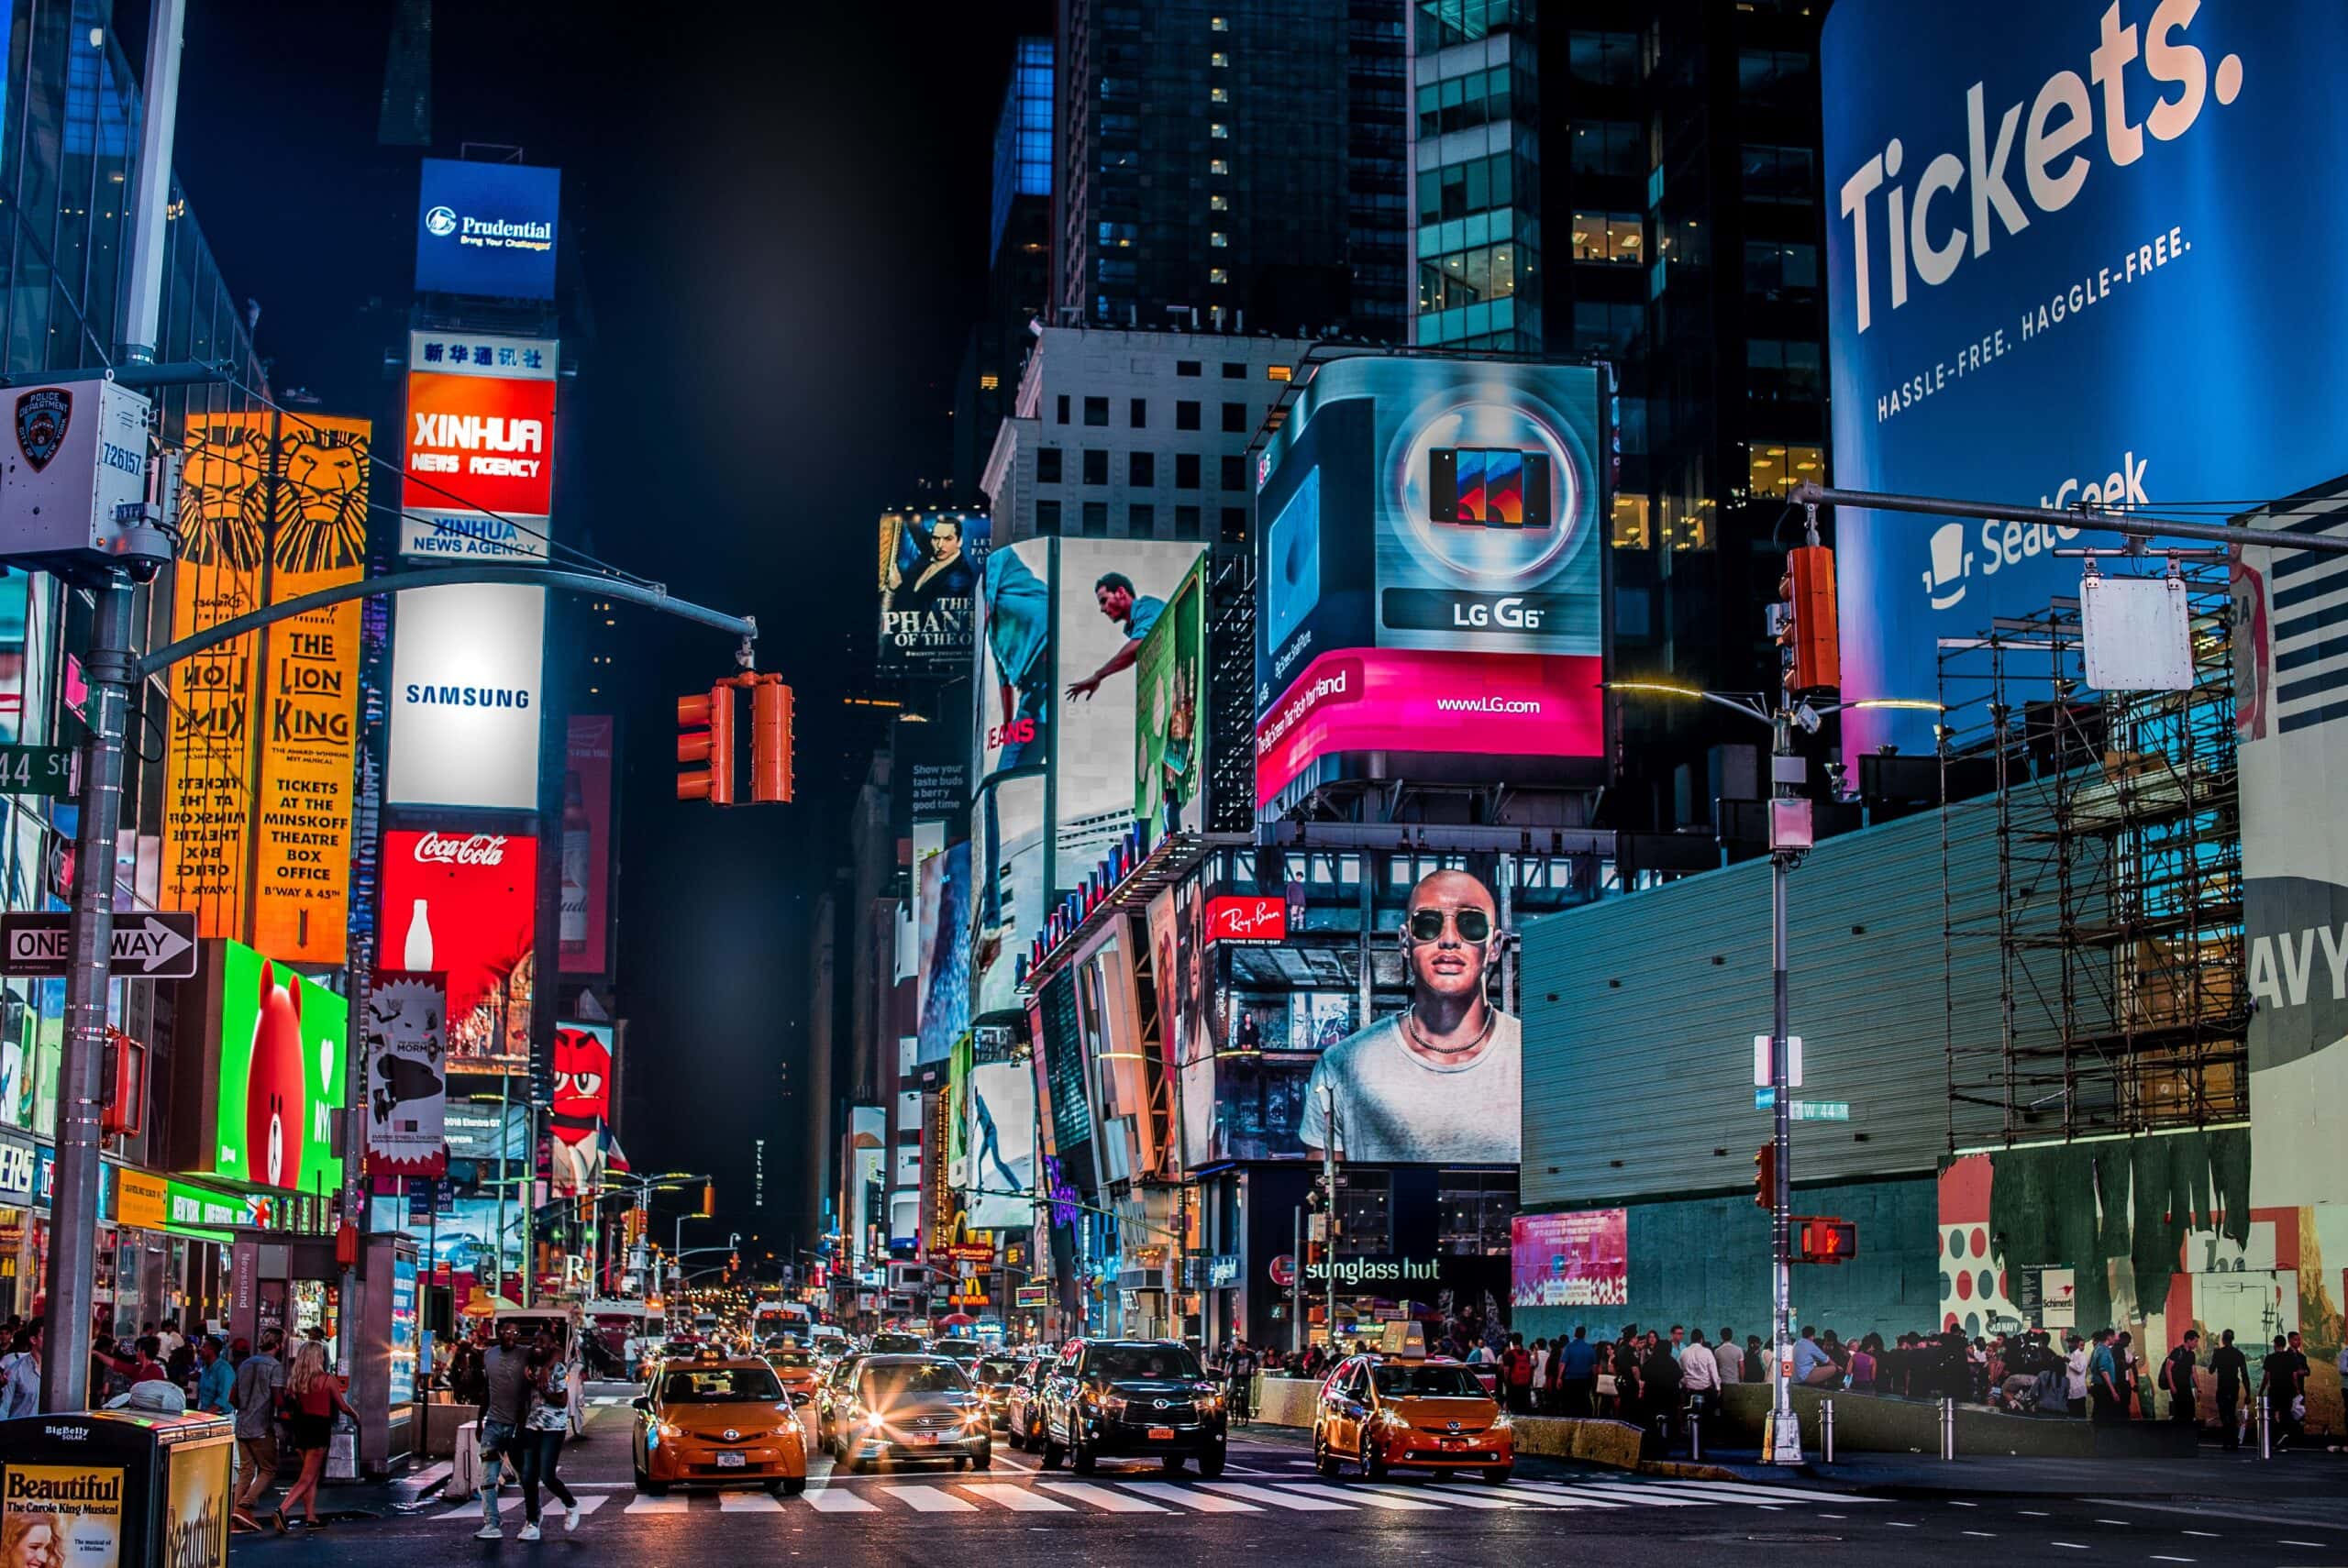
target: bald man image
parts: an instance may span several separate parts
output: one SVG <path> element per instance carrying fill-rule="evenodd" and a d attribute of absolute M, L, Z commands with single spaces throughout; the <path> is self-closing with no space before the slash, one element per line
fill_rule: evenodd
<path fill-rule="evenodd" d="M 1333 1140 L 1339 1155 L 1347 1161 L 1514 1165 L 1519 1160 L 1522 1038 L 1519 1020 L 1491 1006 L 1485 995 L 1485 971 L 1498 942 L 1496 906 L 1479 878 L 1447 869 L 1426 877 L 1413 889 L 1401 935 L 1414 989 L 1411 1008 L 1361 1030 L 1324 1053 L 1308 1083 L 1299 1135 L 1314 1159 Z"/>

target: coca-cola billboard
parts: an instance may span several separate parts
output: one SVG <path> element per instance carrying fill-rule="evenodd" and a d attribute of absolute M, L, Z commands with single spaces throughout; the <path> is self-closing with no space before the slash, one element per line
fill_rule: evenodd
<path fill-rule="evenodd" d="M 387 832 L 383 840 L 381 936 L 377 965 L 383 969 L 447 974 L 449 1065 L 452 1071 L 523 1073 L 527 1068 L 538 842 L 532 836 L 428 829 Z"/>

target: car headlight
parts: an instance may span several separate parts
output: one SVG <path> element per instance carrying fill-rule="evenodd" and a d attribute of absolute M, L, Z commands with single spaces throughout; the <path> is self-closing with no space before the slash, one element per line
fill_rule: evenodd
<path fill-rule="evenodd" d="M 1512 1431 L 1512 1423 L 1511 1416 L 1506 1411 L 1498 1415 L 1488 1430 L 1498 1431 Z"/>
<path fill-rule="evenodd" d="M 1196 1397 L 1197 1408 L 1202 1412 L 1209 1413 L 1221 1409 L 1224 1402 L 1221 1393 L 1211 1391 L 1201 1391 Z"/>
<path fill-rule="evenodd" d="M 684 1430 L 671 1422 L 659 1422 L 656 1429 L 659 1436 L 665 1439 L 673 1441 L 684 1435 Z"/>
<path fill-rule="evenodd" d="M 1127 1402 L 1124 1396 L 1113 1395 L 1101 1397 L 1099 1403 L 1101 1409 L 1106 1414 L 1112 1417 L 1121 1418 L 1126 1409 Z"/>
<path fill-rule="evenodd" d="M 1379 1411 L 1378 1421 L 1380 1426 L 1390 1430 L 1397 1430 L 1405 1429 L 1408 1423 L 1399 1413 L 1390 1408 Z"/>

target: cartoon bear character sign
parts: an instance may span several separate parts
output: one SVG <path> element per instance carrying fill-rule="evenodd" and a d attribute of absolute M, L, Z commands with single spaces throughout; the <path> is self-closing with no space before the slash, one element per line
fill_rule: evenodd
<path fill-rule="evenodd" d="M 307 1102 L 301 1023 L 301 981 L 289 972 L 286 985 L 279 986 L 273 964 L 264 958 L 260 967 L 259 1001 L 249 1066 L 246 1135 L 247 1164 L 249 1179 L 273 1187 L 298 1189 L 301 1186 Z"/>

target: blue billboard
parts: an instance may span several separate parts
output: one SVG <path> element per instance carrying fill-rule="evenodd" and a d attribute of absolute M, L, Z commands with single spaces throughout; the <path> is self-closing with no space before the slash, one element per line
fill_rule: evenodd
<path fill-rule="evenodd" d="M 1822 55 L 1834 483 L 1852 488 L 2059 508 L 2081 502 L 2161 510 L 2276 497 L 2348 471 L 2348 382 L 2338 351 L 2348 337 L 2348 272 L 2332 259 L 2348 248 L 2348 126 L 2336 86 L 2348 60 L 2348 8 L 2332 0 L 1987 0 L 1968 6 L 1918 6 L 1911 0 L 1838 0 L 1825 23 Z M 1970 636 L 2077 591 L 2081 563 L 2053 555 L 2075 532 L 1993 518 L 1959 521 L 1847 510 L 1837 518 L 1845 697 L 1935 696 L 1937 638 Z M 1846 749 L 1932 749 L 1931 713 L 1867 711 L 1844 715 Z"/>
<path fill-rule="evenodd" d="M 559 215 L 560 170 L 514 164 L 427 159 L 423 161 L 416 237 L 415 286 L 418 291 L 497 298 L 551 299 L 554 293 L 556 248 Z"/>

